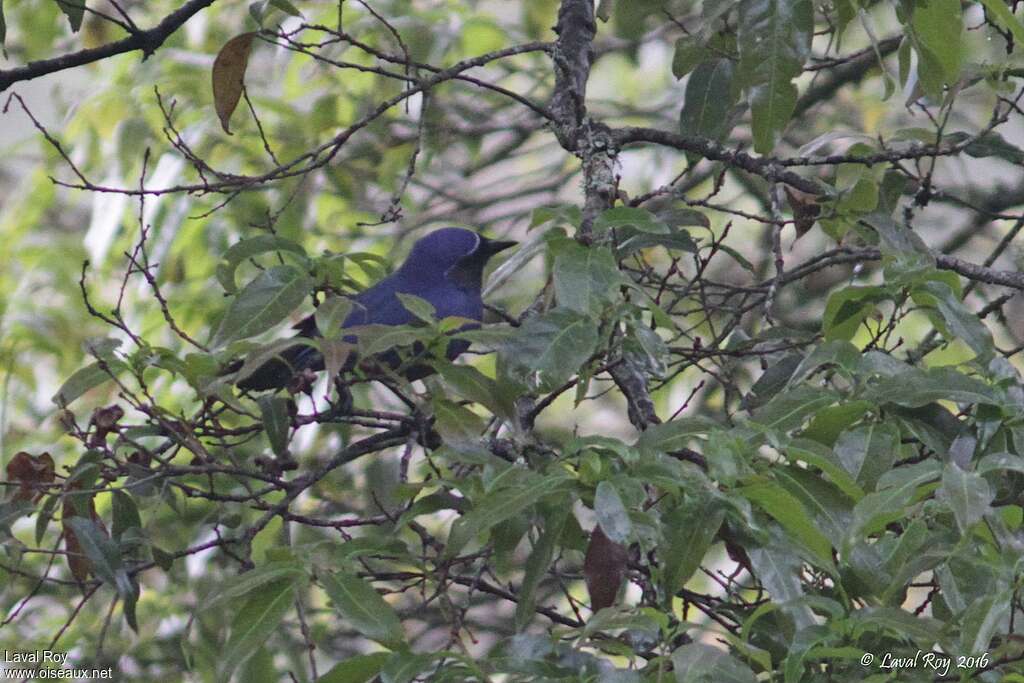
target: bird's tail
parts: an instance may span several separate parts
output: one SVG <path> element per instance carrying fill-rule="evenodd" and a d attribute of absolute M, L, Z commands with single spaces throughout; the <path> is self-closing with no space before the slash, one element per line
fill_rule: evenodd
<path fill-rule="evenodd" d="M 302 345 L 287 348 L 276 357 L 263 364 L 250 375 L 238 383 L 238 387 L 244 390 L 261 391 L 284 388 L 295 375 L 305 369 L 321 370 L 325 367 L 323 357 L 318 350 L 311 346 Z"/>

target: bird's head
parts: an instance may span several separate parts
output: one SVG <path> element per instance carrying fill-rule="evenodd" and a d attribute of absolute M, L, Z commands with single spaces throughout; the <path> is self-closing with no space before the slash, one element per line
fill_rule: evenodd
<path fill-rule="evenodd" d="M 471 230 L 453 227 L 435 231 L 419 239 L 414 245 L 401 270 L 408 275 L 419 278 L 446 277 L 461 287 L 479 290 L 484 267 L 491 257 L 501 251 L 515 245 L 514 241 L 491 240 Z"/>

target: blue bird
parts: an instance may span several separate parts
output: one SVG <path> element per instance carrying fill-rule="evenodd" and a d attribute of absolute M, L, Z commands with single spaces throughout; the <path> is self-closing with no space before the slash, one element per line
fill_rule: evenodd
<path fill-rule="evenodd" d="M 416 318 L 403 305 L 397 294 L 410 294 L 420 297 L 434 306 L 438 320 L 452 315 L 481 322 L 483 313 L 481 291 L 483 271 L 489 259 L 499 252 L 515 245 L 514 241 L 490 240 L 471 230 L 451 227 L 435 231 L 417 241 L 403 264 L 394 273 L 353 297 L 353 309 L 343 322 L 342 328 L 372 324 L 396 326 L 417 322 Z M 324 360 L 319 351 L 310 346 L 296 346 L 287 349 L 237 384 L 242 389 L 259 391 L 282 388 L 299 372 L 306 369 L 324 370 Z M 312 315 L 295 325 L 299 336 L 310 338 L 321 336 Z M 449 343 L 446 354 L 449 359 L 454 359 L 470 347 L 466 340 L 454 340 Z M 408 379 L 415 380 L 430 374 L 432 370 L 424 365 L 414 365 L 403 372 Z M 399 365 L 399 355 L 392 350 L 378 357 L 393 369 Z M 350 355 L 345 369 L 352 369 L 356 359 Z M 479 327 L 469 324 L 463 329 Z"/>

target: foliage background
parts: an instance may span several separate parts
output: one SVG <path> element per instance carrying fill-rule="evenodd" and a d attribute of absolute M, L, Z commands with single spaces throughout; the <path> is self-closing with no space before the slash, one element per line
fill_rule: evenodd
<path fill-rule="evenodd" d="M 5 2 L 4 126 L 40 124 L 5 156 L 0 217 L 0 448 L 8 476 L 3 514 L 3 648 L 70 650 L 77 665 L 115 668 L 121 680 L 412 680 L 796 680 L 933 679 L 925 666 L 879 669 L 883 654 L 947 653 L 955 658 L 945 677 L 1020 678 L 1021 426 L 1021 257 L 1020 18 L 998 0 L 814 4 L 790 0 L 601 2 L 595 11 L 586 2 L 86 3 Z M 262 352 L 316 304 L 376 280 L 427 230 L 457 223 L 525 242 L 491 277 L 491 325 L 473 338 L 480 353 L 415 386 L 357 382 L 352 415 L 331 413 L 326 380 L 296 400 L 238 398 L 218 376 L 231 359 Z M 140 50 L 22 81 L 17 66 L 123 40 L 190 6 L 196 11 L 143 60 Z M 216 120 L 210 85 L 213 57 L 232 36 L 259 29 L 229 137 Z M 268 308 L 257 335 L 212 347 L 248 320 L 231 315 L 268 271 L 299 294 Z M 615 606 L 591 616 L 592 599 L 613 594 L 629 578 Z M 437 72 L 525 44 L 472 70 Z M 441 332 L 403 329 L 400 340 Z"/>

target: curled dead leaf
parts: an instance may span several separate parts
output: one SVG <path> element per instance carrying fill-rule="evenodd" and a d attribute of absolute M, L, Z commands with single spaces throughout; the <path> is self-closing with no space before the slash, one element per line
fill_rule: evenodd
<path fill-rule="evenodd" d="M 93 414 L 90 422 L 95 429 L 89 443 L 90 447 L 102 447 L 108 434 L 117 430 L 119 421 L 124 415 L 124 409 L 115 404 L 104 408 L 97 409 Z"/>
<path fill-rule="evenodd" d="M 23 451 L 17 453 L 6 465 L 7 479 L 11 482 L 16 482 L 20 485 L 14 496 L 14 500 L 38 501 L 44 493 L 44 485 L 54 482 L 55 470 L 54 461 L 49 453 L 45 452 L 38 456 L 33 456 Z"/>
<path fill-rule="evenodd" d="M 796 232 L 795 242 L 810 230 L 819 216 L 821 208 L 817 201 L 817 197 L 786 185 L 785 193 L 794 217 L 794 225 Z"/>
<path fill-rule="evenodd" d="M 230 135 L 229 120 L 239 101 L 243 90 L 244 80 L 255 32 L 248 32 L 231 38 L 220 50 L 214 62 L 212 70 L 212 84 L 215 109 L 225 132 Z"/>

